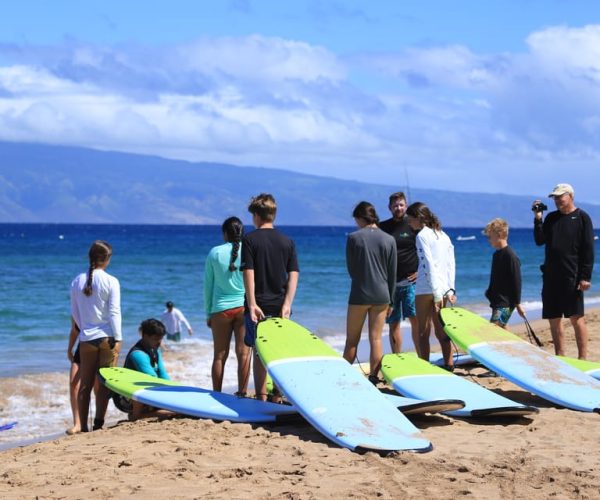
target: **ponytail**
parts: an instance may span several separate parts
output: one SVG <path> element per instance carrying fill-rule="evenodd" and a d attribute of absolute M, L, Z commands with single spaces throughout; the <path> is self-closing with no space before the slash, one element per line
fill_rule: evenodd
<path fill-rule="evenodd" d="M 436 231 L 442 231 L 441 223 L 437 216 L 422 202 L 415 202 L 408 207 L 406 211 L 407 215 L 416 219 L 423 225 L 432 229 Z"/>
<path fill-rule="evenodd" d="M 231 273 L 236 270 L 235 262 L 239 254 L 240 245 L 243 234 L 243 224 L 239 218 L 235 217 L 230 217 L 223 222 L 222 226 L 222 230 L 228 242 L 232 243 L 232 247 L 228 269 Z"/>
<path fill-rule="evenodd" d="M 112 247 L 107 241 L 97 240 L 92 243 L 88 253 L 89 259 L 89 266 L 86 283 L 82 293 L 88 297 L 92 295 L 93 273 L 98 266 L 103 264 L 112 256 Z"/>

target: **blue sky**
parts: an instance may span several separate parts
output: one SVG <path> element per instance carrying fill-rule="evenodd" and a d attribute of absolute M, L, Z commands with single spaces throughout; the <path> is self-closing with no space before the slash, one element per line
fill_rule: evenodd
<path fill-rule="evenodd" d="M 545 196 L 557 182 L 573 183 L 577 199 L 600 204 L 600 3 L 591 0 L 451 1 L 191 1 L 41 1 L 6 2 L 0 22 L 0 140 L 45 142 L 160 155 L 166 157 L 291 169 L 309 173 L 405 186 L 407 176 L 413 187 Z"/>

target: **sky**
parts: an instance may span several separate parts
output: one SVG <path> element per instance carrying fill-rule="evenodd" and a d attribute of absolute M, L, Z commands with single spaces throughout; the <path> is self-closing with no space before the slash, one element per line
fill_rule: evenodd
<path fill-rule="evenodd" d="M 21 0 L 3 4 L 0 20 L 0 140 L 80 146 L 190 160 L 270 167 L 361 181 L 411 187 L 545 197 L 559 181 L 574 185 L 576 200 L 600 204 L 600 2 L 593 0 L 345 0 L 341 1 L 282 0 L 101 0 Z"/>

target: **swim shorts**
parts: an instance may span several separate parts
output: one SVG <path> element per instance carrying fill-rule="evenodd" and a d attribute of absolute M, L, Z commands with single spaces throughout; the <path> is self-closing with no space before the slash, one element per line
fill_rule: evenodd
<path fill-rule="evenodd" d="M 176 342 L 180 342 L 181 338 L 181 334 L 180 332 L 176 332 L 172 334 L 166 333 L 167 340 L 175 341 Z"/>
<path fill-rule="evenodd" d="M 505 307 L 500 307 L 498 308 L 493 308 L 491 317 L 490 322 L 498 323 L 501 326 L 505 326 L 508 322 L 515 308 Z"/>
<path fill-rule="evenodd" d="M 385 321 L 389 324 L 401 322 L 401 320 L 416 316 L 415 297 L 415 284 L 411 284 L 405 286 L 397 285 L 395 291 L 392 311 Z"/>
<path fill-rule="evenodd" d="M 547 319 L 559 318 L 563 317 L 568 318 L 572 316 L 584 316 L 584 303 L 583 292 L 580 290 L 568 290 L 572 287 L 566 287 L 551 286 L 544 284 L 542 291 L 542 301 L 543 305 L 542 312 L 542 318 Z"/>
<path fill-rule="evenodd" d="M 96 339 L 89 341 L 83 341 L 79 343 L 79 347 L 82 358 L 89 356 L 96 353 L 98 360 L 98 368 L 116 366 L 122 342 L 116 342 L 113 337 L 105 337 L 103 338 Z"/>

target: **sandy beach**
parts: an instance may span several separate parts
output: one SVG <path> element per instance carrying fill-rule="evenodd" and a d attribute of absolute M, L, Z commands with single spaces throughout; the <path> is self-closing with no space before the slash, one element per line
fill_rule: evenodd
<path fill-rule="evenodd" d="M 0 452 L 1 463 L 0 497 L 5 498 L 160 498 L 374 498 L 452 498 L 460 496 L 475 498 L 598 498 L 600 494 L 600 415 L 563 409 L 530 394 L 502 378 L 490 376 L 482 366 L 456 371 L 516 401 L 537 406 L 541 412 L 530 418 L 485 420 L 457 419 L 436 414 L 410 418 L 434 445 L 433 451 L 423 454 L 395 453 L 385 456 L 372 452 L 361 454 L 337 447 L 307 424 L 275 426 L 250 425 L 183 418 L 130 422 L 123 420 L 101 431 L 56 439 Z M 600 309 L 587 314 L 590 331 L 590 359 L 600 361 Z M 539 320 L 532 325 L 546 348 L 553 351 L 547 322 Z M 568 356 L 577 355 L 571 326 L 567 330 Z M 525 337 L 524 328 L 514 328 L 516 332 Z M 0 386 L 0 397 L 6 389 Z"/>

